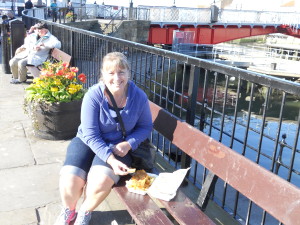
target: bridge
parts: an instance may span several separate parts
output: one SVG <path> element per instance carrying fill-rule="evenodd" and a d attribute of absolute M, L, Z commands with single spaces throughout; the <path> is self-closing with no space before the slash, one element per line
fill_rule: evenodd
<path fill-rule="evenodd" d="M 173 42 L 173 31 L 177 30 L 189 32 L 193 34 L 192 41 L 188 40 L 188 43 L 201 44 L 216 44 L 228 41 L 252 36 L 265 35 L 273 33 L 281 33 L 300 38 L 300 12 L 281 12 L 263 11 L 243 10 L 221 9 L 214 6 L 207 8 L 201 8 L 142 6 L 133 8 L 92 4 L 81 7 L 74 7 L 75 11 L 80 17 L 80 21 L 85 19 L 87 20 L 101 18 L 108 20 L 110 24 L 116 25 L 116 20 L 151 20 L 149 31 L 148 44 L 160 44 L 171 45 Z M 30 16 L 35 16 L 36 18 L 45 19 L 44 9 L 36 9 L 27 13 Z M 182 39 L 180 43 L 185 43 Z"/>
<path fill-rule="evenodd" d="M 240 10 L 220 9 L 213 6 L 210 8 L 189 8 L 167 7 L 148 7 L 149 11 L 149 19 L 151 22 L 149 33 L 149 44 L 172 44 L 174 30 L 189 31 L 194 33 L 194 38 L 192 43 L 199 44 L 216 44 L 236 39 L 260 35 L 264 35 L 274 33 L 281 33 L 300 38 L 300 13 L 294 12 L 280 12 Z"/>

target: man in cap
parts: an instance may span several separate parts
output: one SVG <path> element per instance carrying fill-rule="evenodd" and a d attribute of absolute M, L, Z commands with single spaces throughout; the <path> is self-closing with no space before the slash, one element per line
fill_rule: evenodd
<path fill-rule="evenodd" d="M 19 48 L 20 52 L 15 55 L 9 62 L 13 77 L 11 83 L 14 84 L 18 84 L 26 81 L 27 70 L 26 66 L 34 66 L 36 67 L 42 64 L 48 57 L 51 49 L 56 48 L 61 48 L 61 42 L 53 35 L 49 32 L 48 27 L 46 23 L 38 23 L 30 28 L 28 35 L 25 39 L 23 45 Z"/>

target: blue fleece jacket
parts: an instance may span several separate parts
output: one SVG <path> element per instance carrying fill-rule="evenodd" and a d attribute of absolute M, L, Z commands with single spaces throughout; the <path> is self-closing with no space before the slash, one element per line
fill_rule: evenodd
<path fill-rule="evenodd" d="M 106 162 L 107 158 L 112 154 L 111 146 L 116 144 L 122 141 L 122 133 L 120 125 L 110 116 L 108 105 L 108 101 L 104 93 L 105 85 L 101 82 L 91 87 L 85 95 L 82 103 L 81 112 L 81 124 L 78 129 L 77 136 L 92 149 L 99 158 Z M 134 151 L 142 141 L 149 137 L 153 127 L 151 113 L 148 101 L 147 95 L 130 80 L 128 83 L 128 92 L 126 106 L 120 112 L 122 118 L 125 126 L 127 136 L 126 139 Z"/>

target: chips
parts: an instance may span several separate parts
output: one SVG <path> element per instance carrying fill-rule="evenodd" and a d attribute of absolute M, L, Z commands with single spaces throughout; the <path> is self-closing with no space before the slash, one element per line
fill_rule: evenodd
<path fill-rule="evenodd" d="M 130 168 L 126 171 L 129 173 L 135 173 L 136 169 L 134 168 Z"/>
<path fill-rule="evenodd" d="M 149 176 L 145 171 L 146 170 L 137 170 L 136 172 L 130 180 L 126 182 L 126 186 L 129 188 L 133 188 L 134 190 L 138 190 L 145 191 L 149 188 L 154 180 L 154 177 Z"/>

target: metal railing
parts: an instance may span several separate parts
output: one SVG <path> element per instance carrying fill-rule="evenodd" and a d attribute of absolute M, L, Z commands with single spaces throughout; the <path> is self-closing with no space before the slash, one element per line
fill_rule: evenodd
<path fill-rule="evenodd" d="M 245 70 L 240 69 L 173 52 L 100 34 L 63 25 L 49 22 L 50 31 L 62 42 L 62 50 L 71 55 L 73 65 L 79 67 L 80 72 L 86 73 L 88 82 L 85 87 L 89 87 L 98 82 L 102 58 L 107 53 L 113 51 L 119 51 L 126 54 L 130 63 L 132 80 L 147 93 L 149 99 L 166 109 L 180 119 L 183 120 L 265 168 L 272 171 L 300 188 L 300 149 L 299 145 L 300 113 L 300 84 Z M 219 179 L 216 184 L 213 195 L 211 199 L 242 224 L 278 224 L 279 222 L 228 185 L 224 181 Z M 153 143 L 157 146 L 157 150 L 174 169 L 187 166 L 191 163 L 192 167 L 188 178 L 196 187 L 201 188 L 208 172 L 203 166 L 188 158 L 181 158 L 182 152 L 167 139 L 154 131 L 152 137 Z M 24 16 L 24 20 L 34 24 L 37 20 Z"/>
<path fill-rule="evenodd" d="M 275 24 L 273 25 L 287 24 L 292 26 L 297 30 L 300 26 L 300 12 L 282 12 L 264 11 L 244 10 L 218 9 L 217 12 L 217 22 L 221 24 L 246 24 L 250 25 L 261 24 Z M 154 23 L 175 23 L 186 24 L 188 23 L 197 25 L 198 24 L 207 24 L 211 23 L 212 12 L 211 8 L 199 8 L 165 7 L 149 6 L 149 19 Z"/>

